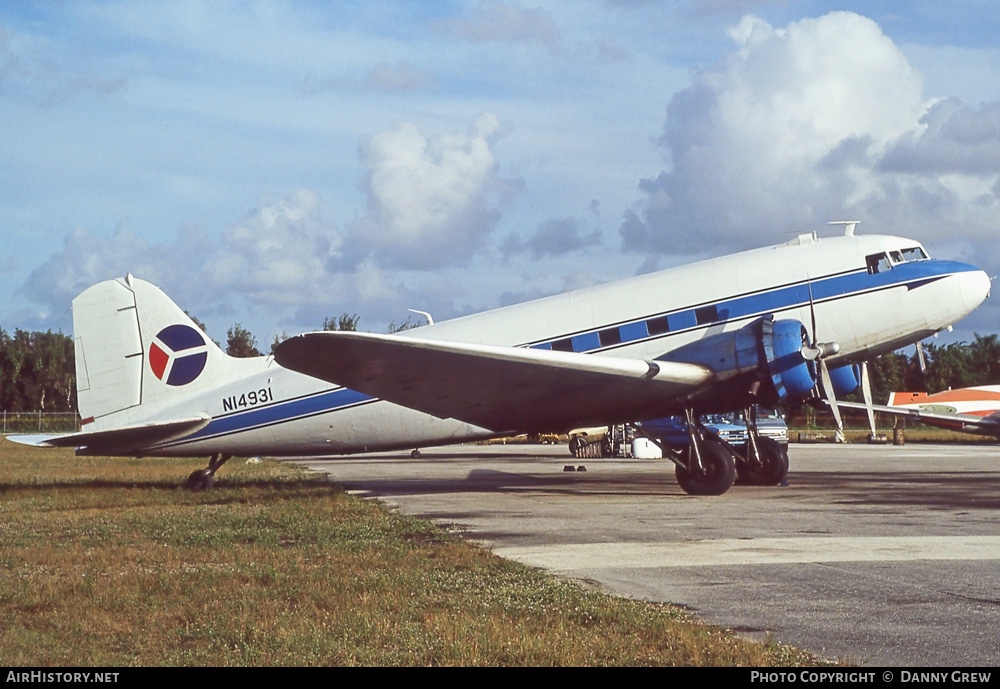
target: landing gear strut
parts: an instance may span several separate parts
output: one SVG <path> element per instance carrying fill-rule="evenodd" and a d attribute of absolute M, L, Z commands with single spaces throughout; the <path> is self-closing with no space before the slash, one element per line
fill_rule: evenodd
<path fill-rule="evenodd" d="M 214 454 L 210 459 L 208 467 L 205 469 L 195 471 L 190 474 L 185 484 L 185 488 L 192 492 L 199 492 L 211 490 L 214 484 L 214 474 L 223 464 L 231 458 L 231 454 Z"/>
<path fill-rule="evenodd" d="M 789 467 L 788 451 L 772 438 L 760 437 L 756 422 L 756 407 L 750 407 L 744 411 L 748 434 L 745 450 L 745 457 L 740 457 L 736 465 L 736 471 L 741 484 L 748 485 L 773 486 L 781 484 L 785 481 Z"/>

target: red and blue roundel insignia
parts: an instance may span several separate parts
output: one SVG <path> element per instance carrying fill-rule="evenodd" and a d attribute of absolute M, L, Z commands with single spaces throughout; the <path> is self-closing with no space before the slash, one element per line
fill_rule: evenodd
<path fill-rule="evenodd" d="M 165 328 L 159 332 L 150 345 L 148 359 L 152 372 L 157 378 L 172 386 L 182 386 L 190 383 L 196 379 L 204 369 L 207 361 L 207 346 L 202 334 L 190 326 L 177 324 Z"/>

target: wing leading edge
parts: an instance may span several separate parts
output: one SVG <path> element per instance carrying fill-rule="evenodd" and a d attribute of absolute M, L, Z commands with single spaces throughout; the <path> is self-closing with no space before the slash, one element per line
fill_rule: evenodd
<path fill-rule="evenodd" d="M 600 424 L 660 415 L 682 408 L 682 400 L 712 382 L 712 372 L 696 364 L 641 360 L 534 349 L 471 344 L 356 332 L 318 332 L 296 336 L 276 345 L 274 359 L 286 368 L 443 418 L 453 418 L 498 432 L 555 431 L 583 425 Z"/>

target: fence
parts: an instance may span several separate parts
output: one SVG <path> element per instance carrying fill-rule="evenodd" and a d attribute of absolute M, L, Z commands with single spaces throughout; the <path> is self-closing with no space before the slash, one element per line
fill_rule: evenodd
<path fill-rule="evenodd" d="M 61 433 L 74 432 L 80 430 L 79 414 L 72 412 L 45 412 L 37 411 L 11 412 L 3 411 L 2 416 L 2 431 L 4 435 L 12 433 Z"/>

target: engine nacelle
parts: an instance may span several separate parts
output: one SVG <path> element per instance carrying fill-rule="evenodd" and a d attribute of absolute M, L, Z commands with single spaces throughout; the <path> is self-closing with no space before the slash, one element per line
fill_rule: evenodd
<path fill-rule="evenodd" d="M 816 379 L 816 370 L 814 362 L 805 358 L 802 353 L 803 347 L 810 344 L 808 334 L 803 324 L 796 320 L 785 320 L 773 321 L 767 316 L 758 323 L 761 331 L 760 341 L 766 355 L 767 367 L 778 398 L 793 397 L 803 397 L 813 389 Z"/>
<path fill-rule="evenodd" d="M 857 389 L 861 382 L 860 369 L 859 365 L 846 365 L 834 369 L 830 369 L 830 377 L 836 396 L 840 398 L 849 394 Z"/>
<path fill-rule="evenodd" d="M 806 396 L 815 386 L 816 370 L 814 362 L 803 356 L 802 349 L 809 344 L 808 332 L 800 321 L 791 319 L 775 321 L 772 316 L 766 316 L 735 331 L 716 334 L 686 345 L 659 358 L 663 360 L 702 365 L 714 372 L 721 382 L 694 401 L 695 405 L 706 410 L 718 407 L 732 408 L 752 403 L 760 403 L 773 408 L 781 398 Z"/>

